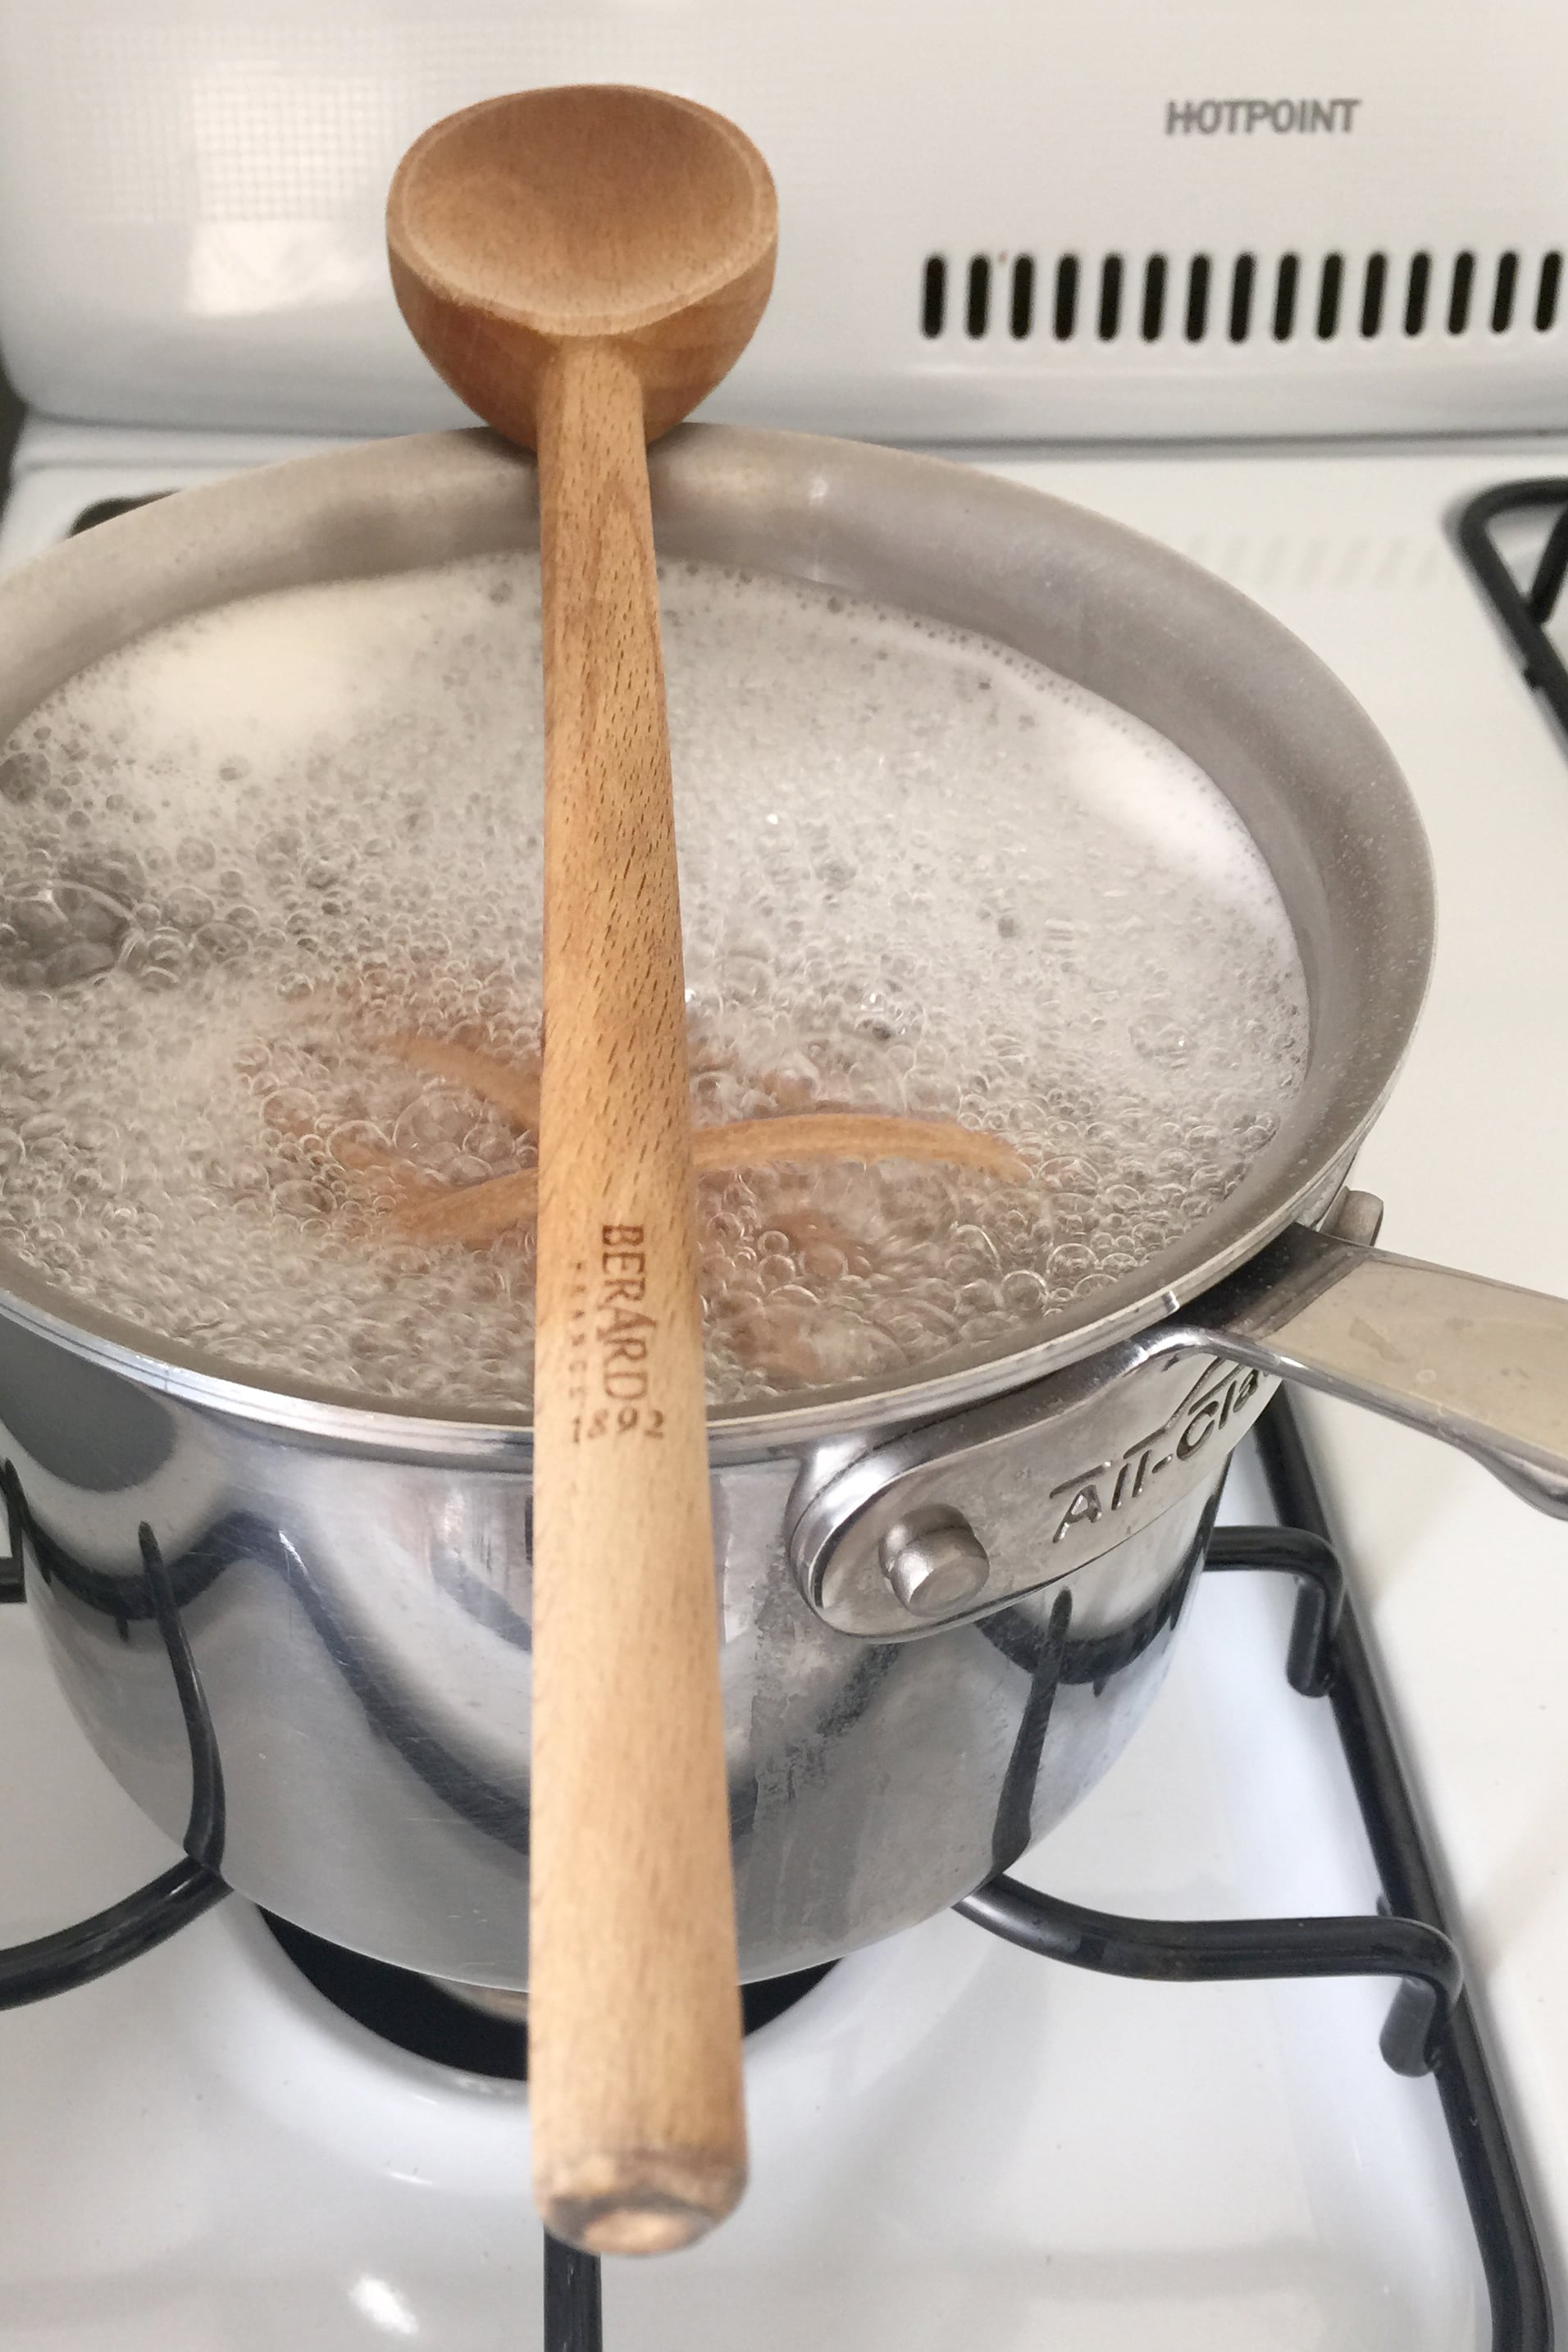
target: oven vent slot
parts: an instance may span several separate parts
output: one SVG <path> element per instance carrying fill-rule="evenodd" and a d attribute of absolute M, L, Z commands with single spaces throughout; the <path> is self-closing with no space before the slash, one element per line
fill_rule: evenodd
<path fill-rule="evenodd" d="M 976 253 L 963 259 L 932 253 L 922 265 L 919 323 L 923 337 L 1000 341 L 1288 342 L 1551 332 L 1559 321 L 1564 265 L 1561 250 L 1528 257 L 1513 248 L 1485 258 L 1466 248 L 1453 253 L 1389 251 L 1215 255 Z"/>

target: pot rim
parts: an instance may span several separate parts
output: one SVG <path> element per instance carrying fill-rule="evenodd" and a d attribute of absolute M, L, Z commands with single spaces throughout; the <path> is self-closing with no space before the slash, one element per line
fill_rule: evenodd
<path fill-rule="evenodd" d="M 1325 1207 L 1392 1086 L 1425 995 L 1434 938 L 1430 856 L 1413 800 L 1386 746 L 1347 690 L 1300 642 L 1248 599 L 1158 543 L 1069 503 L 949 460 L 809 436 L 692 425 L 649 451 L 656 530 L 664 552 L 710 557 L 861 593 L 1001 640 L 1089 687 L 1177 743 L 1226 793 L 1276 876 L 1306 965 L 1312 1031 L 1307 1070 L 1276 1137 L 1212 1215 L 1147 1265 L 1052 1321 L 1032 1345 L 952 1356 L 887 1385 L 826 1388 L 710 1416 L 715 1457 L 791 1453 L 816 1440 L 919 1422 L 1047 1376 L 1159 1322 L 1246 1262 L 1296 1218 Z M 293 460 L 163 499 L 47 551 L 0 583 L 0 740 L 66 677 L 157 625 L 215 604 L 293 585 L 376 576 L 538 541 L 533 460 L 483 429 L 410 436 Z M 460 1406 L 432 1416 L 337 1389 L 263 1379 L 70 1300 L 0 1249 L 0 1316 L 170 1397 L 340 1447 L 512 1463 L 530 1451 L 530 1421 Z"/>

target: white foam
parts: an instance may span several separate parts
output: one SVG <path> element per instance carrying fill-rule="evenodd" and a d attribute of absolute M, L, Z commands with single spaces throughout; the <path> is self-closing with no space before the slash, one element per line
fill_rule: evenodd
<path fill-rule="evenodd" d="M 0 752 L 0 1242 L 72 1297 L 247 1368 L 416 1404 L 526 1410 L 531 1375 L 531 1229 L 512 1229 L 482 1251 L 413 1246 L 387 1219 L 388 1187 L 355 1163 L 380 1150 L 449 1185 L 532 1164 L 533 1143 L 459 1085 L 405 1067 L 384 1041 L 411 1029 L 526 1064 L 538 1040 L 542 740 L 537 566 L 491 556 L 398 579 L 269 595 L 157 633 L 71 681 Z M 808 586 L 684 564 L 662 574 L 697 1117 L 703 1123 L 826 1106 L 956 1119 L 1006 1136 L 1031 1165 L 1026 1185 L 909 1162 L 760 1170 L 701 1183 L 710 1395 L 725 1405 L 825 1381 L 884 1379 L 961 1348 L 1006 1349 L 1193 1227 L 1239 1181 L 1300 1080 L 1307 1037 L 1304 982 L 1281 904 L 1252 842 L 1217 789 L 1152 730 L 1027 660 L 979 639 Z"/>

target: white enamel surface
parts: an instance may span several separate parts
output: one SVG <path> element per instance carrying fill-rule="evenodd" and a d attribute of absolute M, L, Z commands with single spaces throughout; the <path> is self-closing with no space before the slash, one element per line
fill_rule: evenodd
<path fill-rule="evenodd" d="M 1563 245 L 1561 93 L 1568 70 L 1568 16 L 1556 0 L 1381 0 L 1379 5 L 1245 9 L 1216 0 L 1125 14 L 1049 0 L 797 0 L 788 8 L 744 0 L 0 0 L 0 345 L 30 404 L 87 420 L 323 430 L 408 429 L 458 418 L 397 320 L 386 279 L 381 210 L 397 155 L 432 119 L 498 90 L 573 79 L 652 82 L 712 104 L 739 120 L 773 165 L 784 226 L 776 294 L 757 340 L 714 408 L 739 420 L 900 436 L 1252 433 L 1568 424 L 1568 311 L 1546 336 L 1530 323 L 1541 255 Z M 1247 98 L 1354 101 L 1351 131 L 1167 133 L 1167 105 Z M 922 269 L 932 253 L 950 260 L 949 328 L 934 341 L 920 332 Z M 1232 265 L 1240 253 L 1258 260 L 1257 331 L 1239 344 L 1228 333 Z M 1079 332 L 1058 342 L 1050 325 L 1058 257 L 1082 260 Z M 1362 336 L 1363 266 L 1373 251 L 1388 257 L 1390 333 Z M 1300 328 L 1286 344 L 1268 331 L 1280 254 L 1300 257 Z M 965 274 L 976 255 L 997 275 L 991 331 L 975 341 L 964 331 Z M 1151 253 L 1170 263 L 1166 331 L 1153 342 L 1141 333 L 1142 265 Z M 1020 341 L 1008 331 L 1012 257 L 1037 257 L 1036 331 Z M 1101 257 L 1125 260 L 1124 331 L 1109 342 L 1096 331 Z M 1434 287 L 1423 331 L 1404 333 L 1405 269 L 1417 250 L 1432 255 Z M 1459 335 L 1447 330 L 1450 265 L 1461 250 L 1478 259 L 1472 318 Z M 1315 331 L 1323 259 L 1345 260 L 1342 331 L 1326 341 Z M 1495 261 L 1505 250 L 1520 257 L 1518 315 L 1502 333 L 1490 327 Z M 1186 339 L 1187 262 L 1201 255 L 1213 269 L 1206 332 Z"/>
<path fill-rule="evenodd" d="M 1006 467 L 1166 538 L 1267 604 L 1334 667 L 1384 732 L 1414 790 L 1436 855 L 1439 939 L 1432 994 L 1406 1067 L 1358 1163 L 1357 1181 L 1386 1198 L 1389 1248 L 1568 1295 L 1567 957 L 1563 910 L 1568 882 L 1568 758 L 1445 536 L 1445 519 L 1479 489 L 1512 476 L 1568 474 L 1568 447 L 1539 445 L 1502 452 L 1331 454 L 1287 460 Z M 1568 2210 L 1568 1717 L 1561 1696 L 1568 1639 L 1568 1527 L 1524 1508 L 1468 1459 L 1351 1409 L 1312 1402 L 1309 1409 L 1398 1720 L 1452 1890 L 1486 2019 L 1503 2060 L 1549 2228 L 1560 2232 Z"/>
<path fill-rule="evenodd" d="M 1363 1985 L 1158 1987 L 1108 1981 L 1028 1958 L 949 1915 L 853 1961 L 748 2046 L 752 2182 L 739 2217 L 694 2254 L 606 2274 L 606 2344 L 616 2352 L 937 2352 L 984 2343 L 1060 2352 L 1479 2352 L 1488 2332 L 1468 2231 L 1432 2085 L 1394 2077 L 1375 2054 L 1386 1991 Z M 257 1916 L 232 1902 L 114 1979 L 0 2020 L 0 2296 L 9 2352 L 330 2352 L 407 2340 L 464 2352 L 538 2342 L 539 2232 L 528 2209 L 526 2098 L 394 2053 L 330 2010 L 281 1958 Z M 1154 1717 L 1105 1785 L 1036 1858 L 1039 1880 L 1087 1902 L 1181 1914 L 1369 1908 L 1374 1892 L 1322 1706 L 1292 1697 L 1279 1670 L 1288 1613 L 1281 1592 L 1215 1578 Z M 0 1936 L 37 1933 L 121 1892 L 169 1858 L 68 1723 L 24 1612 L 0 1622 L 5 1752 L 34 1760 L 0 1822 Z"/>

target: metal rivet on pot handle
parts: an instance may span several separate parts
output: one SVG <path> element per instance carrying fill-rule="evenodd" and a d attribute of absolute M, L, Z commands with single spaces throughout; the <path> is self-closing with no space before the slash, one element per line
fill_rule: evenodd
<path fill-rule="evenodd" d="M 902 1606 L 917 1618 L 936 1619 L 977 1599 L 990 1575 L 987 1552 L 964 1517 L 953 1510 L 933 1507 L 899 1522 L 880 1540 L 882 1570 Z"/>

